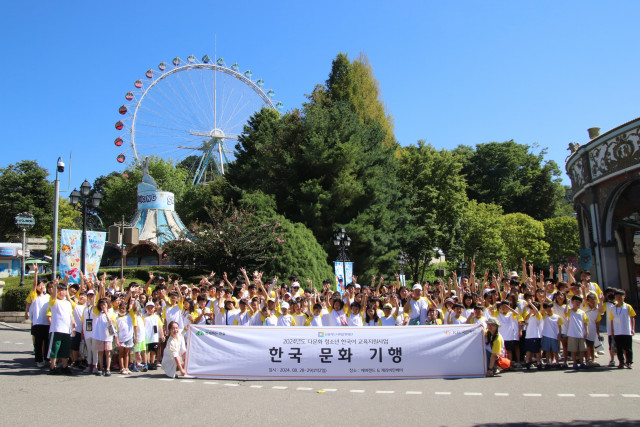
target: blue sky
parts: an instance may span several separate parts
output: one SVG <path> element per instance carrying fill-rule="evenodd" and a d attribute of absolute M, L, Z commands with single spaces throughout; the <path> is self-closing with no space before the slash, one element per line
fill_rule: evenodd
<path fill-rule="evenodd" d="M 637 102 L 640 97 L 637 23 L 640 1 L 394 1 L 321 1 L 223 2 L 186 0 L 180 2 L 98 1 L 20 1 L 4 2 L 0 19 L 4 62 L 1 73 L 3 141 L 0 167 L 25 159 L 34 159 L 53 172 L 58 155 L 68 163 L 69 152 L 73 153 L 71 187 L 123 167 L 115 161 L 119 152 L 112 142 L 118 134 L 112 125 L 121 117 L 117 111 L 135 80 L 162 61 L 170 62 L 173 57 L 214 55 L 214 38 L 218 55 L 253 71 L 254 78 L 262 77 L 287 110 L 299 107 L 316 84 L 325 82 L 334 56 L 341 51 L 354 58 L 361 52 L 367 54 L 381 88 L 383 100 L 394 119 L 396 137 L 403 146 L 424 139 L 439 149 L 512 139 L 520 143 L 549 148 L 546 158 L 556 161 L 563 171 L 568 142 L 587 143 L 587 128 L 597 126 L 605 131 L 639 116 Z M 64 176 L 62 189 L 69 184 Z"/>

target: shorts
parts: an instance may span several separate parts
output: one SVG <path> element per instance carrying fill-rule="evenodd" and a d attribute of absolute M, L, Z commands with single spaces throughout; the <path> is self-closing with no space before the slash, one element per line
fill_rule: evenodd
<path fill-rule="evenodd" d="M 548 352 L 558 353 L 559 351 L 559 341 L 556 339 L 548 337 L 542 337 L 541 346 L 542 350 Z"/>
<path fill-rule="evenodd" d="M 525 341 L 525 351 L 527 352 L 538 353 L 541 349 L 541 339 L 539 338 L 526 338 Z"/>
<path fill-rule="evenodd" d="M 567 350 L 570 352 L 582 352 L 586 351 L 586 345 L 585 340 L 584 338 L 580 338 L 568 337 Z"/>
<path fill-rule="evenodd" d="M 70 334 L 57 332 L 50 333 L 49 354 L 50 359 L 59 359 L 69 358 L 70 354 L 71 342 Z"/>
<path fill-rule="evenodd" d="M 133 339 L 130 339 L 124 342 L 120 342 L 120 347 L 127 348 L 131 348 L 134 346 L 133 343 Z"/>
<path fill-rule="evenodd" d="M 71 338 L 71 350 L 74 351 L 79 351 L 82 339 L 82 337 L 81 333 L 77 333 L 72 337 Z"/>
<path fill-rule="evenodd" d="M 102 352 L 103 351 L 111 351 L 113 348 L 112 341 L 106 341 L 94 340 L 94 351 Z"/>
<path fill-rule="evenodd" d="M 593 340 L 589 340 L 587 339 L 585 340 L 587 345 L 590 346 L 594 346 L 594 342 Z"/>
<path fill-rule="evenodd" d="M 138 343 L 134 345 L 134 352 L 138 353 L 144 351 L 146 351 L 147 346 L 145 340 L 143 340 Z"/>
<path fill-rule="evenodd" d="M 615 341 L 611 335 L 608 335 L 608 346 L 610 351 L 617 351 L 617 349 Z"/>
<path fill-rule="evenodd" d="M 155 343 L 147 343 L 147 351 L 150 352 L 157 352 L 158 350 L 158 344 L 157 342 Z"/>
<path fill-rule="evenodd" d="M 506 350 L 513 353 L 515 351 L 516 347 L 519 343 L 519 340 L 513 340 L 511 341 L 504 341 L 504 345 Z"/>

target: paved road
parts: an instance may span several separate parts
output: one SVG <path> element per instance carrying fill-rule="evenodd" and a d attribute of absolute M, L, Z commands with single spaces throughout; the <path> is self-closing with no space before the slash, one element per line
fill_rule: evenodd
<path fill-rule="evenodd" d="M 30 335 L 26 329 L 15 329 L 0 323 L 0 424 L 8 426 L 54 426 L 77 422 L 87 422 L 91 425 L 135 424 L 140 425 L 198 424 L 253 425 L 293 424 L 316 425 L 403 425 L 465 426 L 476 425 L 534 425 L 538 426 L 573 425 L 605 426 L 640 425 L 640 368 L 625 370 L 603 368 L 591 371 L 517 372 L 507 373 L 495 378 L 443 380 L 351 381 L 254 381 L 248 382 L 168 379 L 159 371 L 123 377 L 115 374 L 110 378 L 78 375 L 73 377 L 43 375 L 45 371 L 34 368 Z M 634 339 L 634 352 L 640 358 L 640 335 Z M 26 325 L 9 325 L 22 328 Z"/>

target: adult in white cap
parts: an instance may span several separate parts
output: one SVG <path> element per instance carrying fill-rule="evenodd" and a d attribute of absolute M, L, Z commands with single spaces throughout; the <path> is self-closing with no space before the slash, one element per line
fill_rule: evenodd
<path fill-rule="evenodd" d="M 422 296 L 422 286 L 416 282 L 412 288 L 411 298 L 407 302 L 404 307 L 404 312 L 409 318 L 408 325 L 424 325 L 426 322 L 429 305 L 428 301 Z"/>

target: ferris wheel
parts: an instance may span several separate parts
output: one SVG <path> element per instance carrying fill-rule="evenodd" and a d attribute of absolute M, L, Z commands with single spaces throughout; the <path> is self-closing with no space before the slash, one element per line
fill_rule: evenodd
<path fill-rule="evenodd" d="M 118 162 L 141 163 L 146 157 L 155 156 L 179 163 L 190 170 L 193 183 L 197 184 L 207 182 L 225 173 L 225 165 L 233 159 L 236 140 L 251 115 L 263 108 L 282 110 L 282 103 L 273 100 L 275 93 L 272 89 L 263 90 L 264 83 L 262 79 L 252 80 L 252 72 L 248 70 L 241 72 L 237 62 L 227 67 L 223 58 L 219 58 L 213 62 L 207 54 L 200 60 L 191 54 L 185 61 L 176 56 L 169 64 L 162 62 L 158 65 L 158 71 L 151 69 L 147 70 L 144 78 L 134 81 L 134 89 L 125 94 L 126 103 L 119 107 L 119 113 L 125 117 L 115 123 L 115 129 L 122 132 L 113 143 L 122 150 L 117 157 Z"/>

